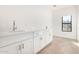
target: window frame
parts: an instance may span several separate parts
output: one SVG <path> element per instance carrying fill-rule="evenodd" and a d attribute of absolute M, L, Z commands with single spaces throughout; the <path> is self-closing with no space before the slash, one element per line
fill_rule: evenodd
<path fill-rule="evenodd" d="M 63 15 L 62 18 L 62 32 L 73 32 L 72 31 L 72 16 L 70 16 L 71 20 L 71 22 L 69 22 L 67 23 L 68 22 L 64 23 L 63 22 Z M 64 28 L 63 24 L 64 26 L 66 24 L 67 26 L 66 30 L 67 29 L 66 31 L 63 30 Z M 68 27 L 70 23 L 70 31 L 68 31 L 68 28 Z"/>

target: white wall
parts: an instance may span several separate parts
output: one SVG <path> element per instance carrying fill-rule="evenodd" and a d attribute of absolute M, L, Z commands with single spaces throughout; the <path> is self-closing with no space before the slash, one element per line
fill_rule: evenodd
<path fill-rule="evenodd" d="M 10 41 L 9 39 L 14 38 L 14 39 L 19 39 L 17 38 L 18 37 L 18 34 L 16 36 L 11 36 L 11 38 L 9 38 L 9 36 L 7 36 L 8 38 L 6 38 L 6 36 L 2 36 L 2 33 L 3 35 L 7 33 L 7 35 L 8 35 L 8 33 L 15 33 L 16 34 L 17 32 L 11 32 L 12 31 L 12 27 L 13 27 L 12 21 L 13 22 L 14 19 L 17 27 L 17 31 L 26 31 L 26 32 L 31 32 L 31 31 L 38 31 L 38 32 L 33 32 L 36 33 L 36 38 L 34 37 L 32 39 L 34 39 L 33 42 L 35 45 L 34 46 L 38 46 L 34 48 L 34 49 L 36 48 L 36 49 L 39 49 L 37 47 L 43 48 L 48 44 L 54 39 L 52 37 L 53 36 L 53 32 L 52 32 L 52 10 L 51 10 L 51 6 L 0 6 L 0 39 L 2 42 L 1 43 L 3 42 L 3 40 L 6 42 L 6 40 L 8 41 Z M 48 29 L 46 30 L 46 26 Z M 2 39 L 1 37 L 5 37 Z M 38 35 L 38 33 L 40 34 Z M 29 36 L 31 36 L 31 34 Z M 6 40 L 4 38 L 6 38 Z M 25 36 L 28 37 L 28 36 Z M 41 30 L 39 31 L 39 30 Z M 42 30 L 44 30 L 42 31 Z M 40 35 L 40 37 L 39 36 Z M 41 35 L 43 35 L 41 36 Z M 41 38 L 41 37 L 43 37 Z M 16 41 L 18 41 L 16 40 Z M 11 42 L 13 42 L 11 41 Z M 21 34 L 22 35 L 22 34 Z M 38 36 L 37 35 L 38 35 Z M 22 37 L 21 37 L 22 38 Z M 33 46 L 33 45 L 32 46 Z"/>
<path fill-rule="evenodd" d="M 45 27 L 48 26 L 48 28 L 52 30 L 51 28 L 53 27 L 51 27 L 52 25 L 51 21 L 52 23 L 52 14 L 50 6 L 0 6 L 0 33 L 3 32 L 7 32 L 12 31 L 12 21 L 15 20 L 16 22 L 17 30 L 23 30 L 28 31 L 39 30 L 47 28 Z"/>
<path fill-rule="evenodd" d="M 55 36 L 58 36 L 67 38 L 76 39 L 76 19 L 77 21 L 76 16 L 76 11 L 75 6 L 59 6 L 57 7 L 56 7 L 52 9 L 53 13 L 53 26 L 54 24 L 53 28 L 53 32 Z M 62 16 L 67 16 L 65 15 L 69 16 L 67 15 L 72 16 L 72 32 L 62 32 Z"/>
<path fill-rule="evenodd" d="M 77 11 L 76 9 L 77 19 L 77 40 L 79 43 L 79 6 L 76 6 Z"/>

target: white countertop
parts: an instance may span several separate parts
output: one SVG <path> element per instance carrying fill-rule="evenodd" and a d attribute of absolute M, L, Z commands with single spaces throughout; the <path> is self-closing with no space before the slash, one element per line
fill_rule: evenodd
<path fill-rule="evenodd" d="M 0 33 L 0 47 L 2 47 L 12 43 L 21 41 L 22 40 L 26 40 L 31 38 L 32 40 L 33 36 L 33 32 L 27 32 L 21 31 L 23 32 L 10 32 Z"/>
<path fill-rule="evenodd" d="M 27 31 L 29 32 L 25 31 L 20 31 L 10 32 L 0 33 L 0 47 L 2 47 L 12 43 L 22 41 L 22 40 L 33 39 L 34 33 L 36 33 L 40 31 L 41 31 L 43 30 L 39 30 L 35 31 Z"/>
<path fill-rule="evenodd" d="M 14 43 L 14 42 L 18 42 L 22 40 L 32 39 L 33 37 L 33 33 L 27 33 L 29 34 L 25 33 L 27 34 L 16 35 L 3 37 L 0 38 L 0 47 L 6 46 L 6 45 Z"/>

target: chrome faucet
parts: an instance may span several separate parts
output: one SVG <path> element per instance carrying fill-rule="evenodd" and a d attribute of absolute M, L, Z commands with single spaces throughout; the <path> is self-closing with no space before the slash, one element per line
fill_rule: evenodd
<path fill-rule="evenodd" d="M 13 22 L 13 27 L 12 31 L 16 31 L 17 27 L 16 26 L 15 19 Z"/>

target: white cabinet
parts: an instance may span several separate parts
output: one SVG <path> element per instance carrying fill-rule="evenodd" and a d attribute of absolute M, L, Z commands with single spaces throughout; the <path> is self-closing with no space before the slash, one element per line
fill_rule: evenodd
<path fill-rule="evenodd" d="M 20 45 L 19 41 L 18 43 L 14 43 L 0 48 L 0 54 L 12 54 L 21 53 L 20 48 L 19 44 Z"/>
<path fill-rule="evenodd" d="M 22 45 L 21 43 L 22 48 L 22 50 L 21 48 L 22 54 L 33 54 L 33 39 L 30 39 L 22 41 Z"/>
<path fill-rule="evenodd" d="M 34 35 L 34 53 L 38 53 L 44 46 L 45 42 L 44 35 L 42 34 L 45 34 L 41 31 L 37 32 L 35 32 Z"/>
<path fill-rule="evenodd" d="M 10 44 L 9 43 L 11 41 L 11 38 L 10 41 L 8 42 L 9 45 L 3 46 L 3 47 L 0 47 L 0 53 L 2 54 L 2 53 L 5 54 L 6 53 L 6 54 L 19 54 L 20 53 L 20 54 L 33 54 L 33 53 L 38 53 L 40 50 L 43 49 L 45 46 L 51 42 L 52 39 L 51 36 L 49 32 L 46 32 L 46 31 L 37 31 L 37 32 L 34 32 L 34 34 L 32 33 L 32 34 L 29 34 L 24 36 L 22 36 L 22 39 L 21 38 L 17 38 L 16 36 L 14 40 L 17 40 L 15 42 L 13 41 L 13 43 L 10 43 Z M 17 38 L 17 39 L 16 38 Z M 21 39 L 21 40 L 20 39 Z"/>
<path fill-rule="evenodd" d="M 50 44 L 48 43 L 52 42 L 52 33 L 48 31 L 45 33 L 45 40 L 46 44 Z"/>
<path fill-rule="evenodd" d="M 37 53 L 46 46 L 52 41 L 51 33 L 47 31 L 41 31 L 34 33 L 34 53 Z"/>
<path fill-rule="evenodd" d="M 39 37 L 40 41 L 40 50 L 44 48 L 46 45 L 46 38 L 45 34 L 46 36 L 45 31 L 41 31 L 40 33 L 39 31 L 40 39 Z"/>
<path fill-rule="evenodd" d="M 34 53 L 38 53 L 44 46 L 45 42 L 44 43 L 45 40 L 43 34 L 43 32 L 41 31 L 37 32 L 35 32 L 34 35 Z"/>
<path fill-rule="evenodd" d="M 34 53 L 38 53 L 36 52 L 40 51 L 40 39 L 39 32 L 34 32 Z"/>
<path fill-rule="evenodd" d="M 34 53 L 36 53 L 40 51 L 40 41 L 39 37 L 35 37 L 37 38 L 34 38 Z"/>
<path fill-rule="evenodd" d="M 22 54 L 20 53 L 25 54 L 32 54 L 33 52 L 33 39 L 26 39 L 28 40 L 21 41 L 17 43 L 10 44 L 6 46 L 0 48 L 0 54 L 20 54 L 18 53 Z"/>

